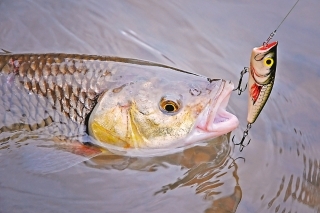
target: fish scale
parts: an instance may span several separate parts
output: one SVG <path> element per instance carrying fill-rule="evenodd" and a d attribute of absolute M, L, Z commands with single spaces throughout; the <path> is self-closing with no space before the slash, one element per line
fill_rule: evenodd
<path fill-rule="evenodd" d="M 99 93 L 97 85 L 90 82 L 97 82 L 102 73 L 106 71 L 106 66 L 98 63 L 105 63 L 105 57 L 61 54 L 5 54 L 0 56 L 0 69 L 1 85 L 0 89 L 1 99 L 1 107 L 5 108 L 7 111 L 14 110 L 14 112 L 8 112 L 1 116 L 2 120 L 0 128 L 0 133 L 4 131 L 27 130 L 35 130 L 51 124 L 53 121 L 69 123 L 64 117 L 69 118 L 76 124 L 84 124 L 85 118 L 95 105 L 96 98 Z M 22 118 L 27 117 L 26 125 L 21 125 L 17 118 Z M 99 67 L 101 72 L 95 73 L 94 66 Z M 107 80 L 103 75 L 103 81 Z"/>
<path fill-rule="evenodd" d="M 270 94 L 274 83 L 273 82 L 267 85 L 263 86 L 262 86 L 259 97 L 258 98 L 256 102 L 257 104 L 252 106 L 252 113 L 251 113 L 253 117 L 258 117 L 258 116 L 261 111 L 261 106 L 264 106 L 268 98 L 269 94 Z"/>

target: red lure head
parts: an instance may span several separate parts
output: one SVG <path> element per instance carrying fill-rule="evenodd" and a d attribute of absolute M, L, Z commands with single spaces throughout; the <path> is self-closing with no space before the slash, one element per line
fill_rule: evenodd
<path fill-rule="evenodd" d="M 274 47 L 279 43 L 276 41 L 269 44 L 266 44 L 262 46 L 257 48 L 259 50 L 264 51 L 272 48 L 273 47 Z"/>

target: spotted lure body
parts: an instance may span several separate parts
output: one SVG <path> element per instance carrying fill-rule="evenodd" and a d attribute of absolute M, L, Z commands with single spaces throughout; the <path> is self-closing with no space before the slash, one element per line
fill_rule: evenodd
<path fill-rule="evenodd" d="M 262 110 L 269 97 L 274 84 L 275 76 L 276 72 L 277 58 L 277 48 L 278 42 L 273 42 L 264 46 L 253 48 L 250 61 L 248 86 L 249 90 L 248 111 L 247 121 L 250 124 L 254 123 L 257 118 Z"/>

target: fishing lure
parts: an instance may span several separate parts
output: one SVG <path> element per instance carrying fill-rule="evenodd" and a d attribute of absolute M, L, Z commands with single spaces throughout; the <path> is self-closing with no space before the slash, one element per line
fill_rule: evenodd
<path fill-rule="evenodd" d="M 276 71 L 277 61 L 277 48 L 278 42 L 276 41 L 269 44 L 266 44 L 259 47 L 253 48 L 251 56 L 249 68 L 245 67 L 241 74 L 238 87 L 236 89 L 239 95 L 246 89 L 240 89 L 242 78 L 245 73 L 249 72 L 249 76 L 248 83 L 249 91 L 248 102 L 248 106 L 247 127 L 243 134 L 241 142 L 234 145 L 240 145 L 240 151 L 252 141 L 250 139 L 246 145 L 244 145 L 244 141 L 251 127 L 252 123 L 254 123 L 261 112 L 269 97 L 271 93 L 274 84 Z M 232 139 L 234 141 L 234 135 Z"/>
<path fill-rule="evenodd" d="M 276 71 L 277 61 L 277 48 L 278 42 L 276 41 L 269 44 L 269 42 L 273 37 L 278 29 L 299 1 L 297 1 L 278 26 L 270 35 L 263 45 L 259 47 L 253 48 L 250 60 L 250 66 L 243 69 L 240 74 L 240 79 L 238 85 L 234 90 L 238 90 L 238 95 L 245 91 L 248 85 L 249 90 L 248 103 L 247 127 L 245 131 L 244 129 L 242 140 L 238 143 L 234 143 L 234 135 L 232 140 L 235 145 L 240 145 L 239 149 L 242 151 L 244 147 L 250 143 L 251 139 L 244 145 L 244 141 L 252 125 L 256 120 L 261 112 L 267 101 L 271 93 L 274 84 Z M 243 90 L 241 87 L 243 75 L 249 72 L 249 77 L 248 82 Z"/>

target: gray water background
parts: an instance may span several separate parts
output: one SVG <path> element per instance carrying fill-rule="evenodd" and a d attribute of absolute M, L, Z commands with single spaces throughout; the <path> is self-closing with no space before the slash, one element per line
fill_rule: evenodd
<path fill-rule="evenodd" d="M 319 92 L 320 72 L 320 21 L 320 2 L 316 0 L 301 0 L 278 31 L 274 39 L 279 41 L 276 82 L 271 96 L 262 113 L 250 131 L 251 144 L 241 152 L 231 144 L 228 151 L 218 155 L 214 148 L 210 158 L 210 149 L 180 154 L 179 160 L 168 157 L 150 159 L 104 158 L 80 164 L 61 172 L 45 175 L 33 173 L 23 170 L 14 158 L 7 157 L 6 152 L 0 152 L 0 212 L 167 212 L 226 212 L 235 210 L 239 212 L 320 212 L 320 96 Z M 249 58 L 253 47 L 259 46 L 280 23 L 295 1 L 246 1 L 193 1 L 189 0 L 159 1 L 41 1 L 34 0 L 18 1 L 2 1 L 0 3 L 0 47 L 13 52 L 43 53 L 54 52 L 108 55 L 142 59 L 158 62 L 211 77 L 229 79 L 237 83 L 241 69 L 249 64 Z M 247 94 L 238 97 L 234 92 L 229 103 L 229 110 L 238 116 L 241 125 L 232 133 L 239 141 L 246 126 Z"/>

